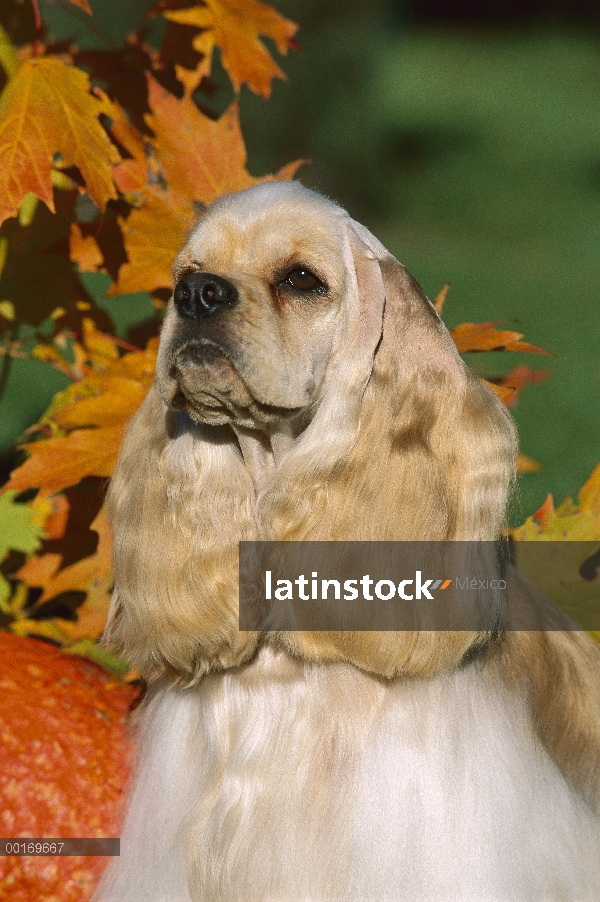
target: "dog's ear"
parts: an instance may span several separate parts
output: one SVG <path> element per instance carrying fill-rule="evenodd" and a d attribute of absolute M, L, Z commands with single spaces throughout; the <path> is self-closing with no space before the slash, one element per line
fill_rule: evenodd
<path fill-rule="evenodd" d="M 148 680 L 165 672 L 191 683 L 210 668 L 231 666 L 247 658 L 255 649 L 256 635 L 238 632 L 238 541 L 255 539 L 253 511 L 254 489 L 230 429 L 195 425 L 184 414 L 166 409 L 155 384 L 130 424 L 109 489 L 107 502 L 113 540 L 115 590 L 104 640 L 117 647 Z"/>
<path fill-rule="evenodd" d="M 362 226 L 348 222 L 346 254 L 351 262 L 346 302 L 349 323 L 334 355 L 321 407 L 295 449 L 286 458 L 270 499 L 263 499 L 262 522 L 276 524 L 276 538 L 303 540 L 365 540 L 378 541 L 495 540 L 504 522 L 508 493 L 515 473 L 516 433 L 509 412 L 464 364 L 437 312 L 404 267 Z M 488 633 L 465 632 L 363 633 L 320 633 L 282 634 L 281 640 L 295 653 L 313 659 L 345 660 L 388 677 L 401 673 L 432 674 L 457 664 L 469 648 L 488 639 Z"/>
<path fill-rule="evenodd" d="M 505 521 L 507 500 L 515 472 L 517 438 L 512 418 L 496 396 L 464 365 L 448 332 L 434 308 L 415 281 L 401 264 L 387 253 L 378 257 L 385 288 L 385 305 L 382 334 L 362 404 L 360 434 L 354 453 L 366 463 L 362 474 L 370 472 L 370 487 L 382 487 L 376 496 L 376 538 L 472 540 L 495 540 Z M 364 492 L 367 487 L 356 466 L 356 494 Z"/>

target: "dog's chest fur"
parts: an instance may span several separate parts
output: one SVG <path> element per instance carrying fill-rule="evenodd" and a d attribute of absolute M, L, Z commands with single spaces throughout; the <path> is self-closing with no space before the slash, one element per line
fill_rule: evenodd
<path fill-rule="evenodd" d="M 585 804 L 570 788 L 536 739 L 521 701 L 496 684 L 482 663 L 472 663 L 455 672 L 429 680 L 383 681 L 345 665 L 304 665 L 266 647 L 254 662 L 239 670 L 207 676 L 195 689 L 158 691 L 144 715 L 143 755 L 121 842 L 121 859 L 108 875 L 100 899 L 127 902 L 149 901 L 172 902 L 308 902 L 392 900 L 411 902 L 487 902 L 571 900 L 581 902 L 600 899 L 600 826 Z M 192 892 L 185 886 L 186 857 Z"/>

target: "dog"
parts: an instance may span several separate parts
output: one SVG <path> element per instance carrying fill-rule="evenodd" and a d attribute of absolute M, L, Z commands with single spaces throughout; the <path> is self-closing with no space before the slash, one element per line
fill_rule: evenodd
<path fill-rule="evenodd" d="M 515 470 L 517 436 L 509 412 L 465 366 L 440 318 L 415 281 L 374 236 L 336 204 L 294 182 L 265 183 L 219 199 L 204 213 L 174 264 L 174 292 L 165 317 L 154 385 L 129 427 L 107 499 L 114 540 L 115 591 L 106 636 L 151 684 L 138 727 L 138 762 L 121 839 L 121 856 L 109 866 L 94 899 L 100 902 L 556 902 L 600 899 L 600 650 L 532 587 L 516 578 L 512 604 L 539 617 L 540 630 L 239 630 L 238 611 L 238 547 L 243 541 L 495 541 L 502 530 Z"/>

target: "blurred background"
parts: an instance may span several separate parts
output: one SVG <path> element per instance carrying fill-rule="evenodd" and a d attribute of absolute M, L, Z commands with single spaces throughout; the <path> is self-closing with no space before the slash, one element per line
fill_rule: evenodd
<path fill-rule="evenodd" d="M 465 321 L 505 320 L 528 341 L 554 352 L 557 358 L 501 353 L 468 356 L 468 363 L 482 374 L 498 376 L 520 363 L 553 370 L 553 377 L 526 390 L 513 412 L 519 427 L 523 453 L 540 462 L 543 468 L 520 478 L 520 506 L 512 516 L 517 522 L 533 512 L 551 491 L 557 503 L 577 491 L 600 459 L 600 6 L 591 0 L 276 0 L 272 5 L 299 24 L 300 51 L 281 61 L 289 81 L 275 82 L 272 99 L 267 102 L 242 89 L 241 116 L 252 175 L 261 175 L 299 157 L 309 161 L 300 171 L 300 180 L 335 199 L 374 232 L 414 275 L 432 299 L 448 281 L 452 284 L 443 315 L 449 327 Z M 42 15 L 54 39 L 73 38 L 82 46 L 102 47 L 120 39 L 155 0 L 92 0 L 94 22 L 68 4 L 41 0 Z M 41 414 L 64 379 L 35 361 L 14 361 L 0 401 L 0 448 L 5 449 Z M 109 279 L 97 274 L 81 278 L 126 337 L 152 310 L 148 296 L 139 295 L 103 301 Z M 216 62 L 210 103 L 217 114 L 233 99 L 228 80 Z"/>

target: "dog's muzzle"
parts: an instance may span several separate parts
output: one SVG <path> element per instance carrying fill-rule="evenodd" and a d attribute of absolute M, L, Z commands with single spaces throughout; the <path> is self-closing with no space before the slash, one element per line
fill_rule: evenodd
<path fill-rule="evenodd" d="M 239 299 L 238 291 L 232 283 L 215 274 L 198 272 L 192 272 L 184 275 L 176 285 L 174 293 L 174 301 L 178 311 L 182 316 L 196 320 L 206 319 L 225 307 L 233 307 L 238 303 Z"/>

